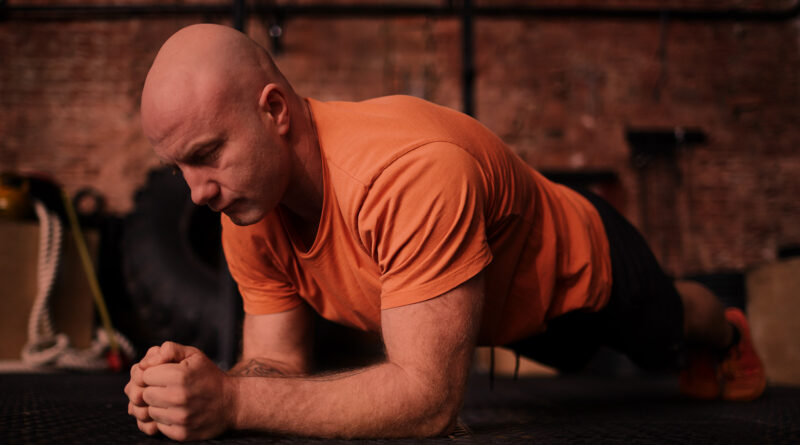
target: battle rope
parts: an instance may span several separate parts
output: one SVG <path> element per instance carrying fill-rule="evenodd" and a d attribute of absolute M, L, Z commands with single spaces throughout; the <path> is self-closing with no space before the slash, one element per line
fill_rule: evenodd
<path fill-rule="evenodd" d="M 105 357 L 105 352 L 118 353 L 120 348 L 126 357 L 132 358 L 135 353 L 133 346 L 123 335 L 111 328 L 110 322 L 91 264 L 86 247 L 70 202 L 66 205 L 69 198 L 65 198 L 65 203 L 79 250 L 104 327 L 96 329 L 96 335 L 89 348 L 81 350 L 69 346 L 69 338 L 64 334 L 54 332 L 48 304 L 56 276 L 61 250 L 63 230 L 58 216 L 51 212 L 39 201 L 34 202 L 36 213 L 40 223 L 40 243 L 39 248 L 37 294 L 30 314 L 28 326 L 28 341 L 22 351 L 22 359 L 25 364 L 36 367 L 51 367 L 80 370 L 98 370 L 117 366 Z"/>

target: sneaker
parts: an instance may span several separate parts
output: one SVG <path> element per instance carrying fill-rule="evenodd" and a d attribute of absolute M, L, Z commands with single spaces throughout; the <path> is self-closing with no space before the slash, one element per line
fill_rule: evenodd
<path fill-rule="evenodd" d="M 682 370 L 679 377 L 679 390 L 685 395 L 697 399 L 709 400 L 718 398 L 721 394 L 722 388 L 720 384 L 717 369 L 720 359 L 709 351 L 697 349 L 689 349 L 687 356 L 687 368 Z"/>
<path fill-rule="evenodd" d="M 722 399 L 734 401 L 748 401 L 759 397 L 763 392 L 766 386 L 766 380 L 764 367 L 756 352 L 752 342 L 749 326 L 743 312 L 737 308 L 728 308 L 725 312 L 725 319 L 739 331 L 740 337 L 739 343 L 731 347 L 719 368 L 720 376 L 723 382 L 722 391 Z"/>

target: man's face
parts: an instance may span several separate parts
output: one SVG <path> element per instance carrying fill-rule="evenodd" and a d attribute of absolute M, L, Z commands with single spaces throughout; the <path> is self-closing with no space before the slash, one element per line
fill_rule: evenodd
<path fill-rule="evenodd" d="M 162 160 L 179 168 L 191 190 L 192 201 L 198 205 L 207 205 L 213 210 L 225 213 L 235 224 L 242 225 L 252 224 L 260 220 L 278 204 L 286 188 L 289 174 L 289 162 L 286 147 L 267 114 L 258 109 L 256 95 L 250 100 L 233 100 L 222 93 L 208 100 L 189 100 L 184 107 L 172 107 L 174 111 L 166 114 L 166 121 L 160 123 L 162 138 L 158 140 L 151 140 L 155 152 Z M 198 106 L 192 106 L 192 102 L 199 102 Z"/>

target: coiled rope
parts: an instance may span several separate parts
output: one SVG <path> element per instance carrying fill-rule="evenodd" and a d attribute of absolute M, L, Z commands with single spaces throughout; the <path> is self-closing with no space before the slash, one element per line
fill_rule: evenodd
<path fill-rule="evenodd" d="M 63 229 L 58 216 L 46 208 L 39 200 L 34 202 L 36 214 L 40 224 L 40 239 L 39 248 L 37 294 L 30 315 L 28 325 L 28 340 L 21 353 L 23 363 L 35 367 L 53 367 L 61 369 L 86 370 L 98 370 L 110 368 L 106 355 L 108 351 L 117 347 L 129 358 L 134 357 L 135 351 L 129 340 L 116 330 L 99 328 L 89 348 L 80 350 L 70 346 L 68 337 L 62 333 L 55 333 L 50 314 L 49 302 L 58 269 L 62 245 Z"/>

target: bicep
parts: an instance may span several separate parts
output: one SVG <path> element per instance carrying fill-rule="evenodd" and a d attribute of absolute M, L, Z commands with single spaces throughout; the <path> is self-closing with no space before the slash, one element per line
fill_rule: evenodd
<path fill-rule="evenodd" d="M 287 311 L 272 314 L 258 315 L 245 314 L 243 326 L 242 349 L 242 364 L 252 360 L 264 359 L 286 365 L 288 373 L 306 373 L 310 371 L 312 342 L 311 315 L 310 310 L 306 304 L 302 304 Z"/>

